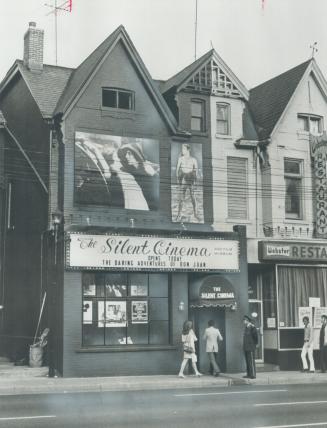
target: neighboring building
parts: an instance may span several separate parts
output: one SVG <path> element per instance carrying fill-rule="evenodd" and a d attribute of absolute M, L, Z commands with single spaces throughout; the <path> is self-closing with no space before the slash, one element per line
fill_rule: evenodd
<path fill-rule="evenodd" d="M 320 309 L 315 310 L 315 327 L 319 327 L 321 313 L 327 312 L 326 264 L 327 248 L 325 241 L 327 229 L 326 216 L 326 155 L 327 139 L 323 132 L 327 110 L 326 97 L 327 83 L 313 58 L 249 91 L 242 84 L 215 51 L 210 51 L 159 87 L 180 125 L 192 133 L 192 141 L 202 142 L 207 166 L 208 181 L 212 180 L 206 207 L 207 221 L 211 221 L 215 230 L 228 231 L 236 224 L 243 224 L 247 229 L 247 253 L 249 276 L 249 310 L 258 314 L 257 325 L 260 331 L 260 345 L 256 354 L 259 361 L 276 364 L 283 369 L 300 368 L 300 359 L 296 356 L 303 344 L 302 314 L 310 304 L 309 297 L 320 298 Z M 315 347 L 318 348 L 318 330 L 315 330 Z"/>
<path fill-rule="evenodd" d="M 50 327 L 49 366 L 65 376 L 176 373 L 181 355 L 180 338 L 182 323 L 187 317 L 194 321 L 199 338 L 209 319 L 215 319 L 225 338 L 219 356 L 223 370 L 231 372 L 244 369 L 242 353 L 242 316 L 256 311 L 261 340 L 256 359 L 285 368 L 298 368 L 301 334 L 299 308 L 319 303 L 309 298 L 320 298 L 319 316 L 327 305 L 326 264 L 326 139 L 323 135 L 327 86 L 314 58 L 248 91 L 213 49 L 166 81 L 153 81 L 123 27 L 119 27 L 75 69 L 43 65 L 43 34 L 32 22 L 25 36 L 24 61 L 16 61 L 0 86 L 0 109 L 3 115 L 0 131 L 0 168 L 6 205 L 2 212 L 1 284 L 2 290 L 4 347 L 16 355 L 26 350 L 34 335 L 45 291 L 47 307 L 40 324 Z M 204 344 L 200 339 L 198 347 L 200 369 L 207 369 Z"/>

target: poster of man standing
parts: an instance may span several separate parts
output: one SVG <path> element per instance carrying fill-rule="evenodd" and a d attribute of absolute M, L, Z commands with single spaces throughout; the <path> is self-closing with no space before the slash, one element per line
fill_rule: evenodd
<path fill-rule="evenodd" d="M 202 144 L 172 143 L 171 150 L 171 180 L 172 184 L 171 193 L 171 199 L 172 221 L 175 222 L 198 223 L 203 223 L 203 186 L 202 163 Z"/>

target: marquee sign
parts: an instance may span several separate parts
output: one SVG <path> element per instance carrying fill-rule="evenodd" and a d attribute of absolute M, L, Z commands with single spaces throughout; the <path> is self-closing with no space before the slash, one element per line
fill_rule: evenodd
<path fill-rule="evenodd" d="M 316 229 L 316 234 L 318 237 L 325 238 L 327 237 L 327 197 L 326 193 L 327 185 L 327 137 L 325 132 L 322 136 L 314 136 L 310 135 L 310 140 L 311 156 L 313 157 L 314 165 L 314 169 L 313 173 L 314 177 L 315 201 Z"/>
<path fill-rule="evenodd" d="M 76 233 L 70 233 L 66 249 L 66 268 L 79 269 L 123 270 L 136 271 L 147 271 L 151 270 L 172 271 L 239 271 L 239 244 L 238 240 L 204 239 L 152 236 L 131 236 L 114 234 L 104 235 L 96 235 Z"/>

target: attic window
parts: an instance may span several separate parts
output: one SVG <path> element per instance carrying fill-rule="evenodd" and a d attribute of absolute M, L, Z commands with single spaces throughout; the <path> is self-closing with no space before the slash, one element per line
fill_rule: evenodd
<path fill-rule="evenodd" d="M 102 88 L 102 106 L 105 107 L 121 109 L 126 110 L 134 110 L 134 93 L 131 91 L 113 88 Z"/>
<path fill-rule="evenodd" d="M 299 114 L 298 117 L 298 121 L 300 130 L 309 132 L 313 135 L 318 135 L 322 133 L 322 117 L 313 115 Z"/>

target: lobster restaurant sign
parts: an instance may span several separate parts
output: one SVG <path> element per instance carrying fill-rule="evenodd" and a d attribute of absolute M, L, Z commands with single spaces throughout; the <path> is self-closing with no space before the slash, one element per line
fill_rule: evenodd
<path fill-rule="evenodd" d="M 79 269 L 121 270 L 140 271 L 158 270 L 165 271 L 214 271 L 218 270 L 233 271 L 239 271 L 239 242 L 235 240 L 187 238 L 152 236 L 133 236 L 111 234 L 107 235 L 94 235 L 78 233 L 70 233 L 66 248 L 66 268 Z"/>

